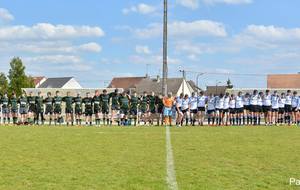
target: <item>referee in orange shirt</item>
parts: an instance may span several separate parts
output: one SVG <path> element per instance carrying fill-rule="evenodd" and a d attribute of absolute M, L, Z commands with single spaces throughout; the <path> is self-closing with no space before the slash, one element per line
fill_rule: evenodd
<path fill-rule="evenodd" d="M 174 99 L 171 92 L 169 92 L 167 97 L 166 95 L 163 100 L 164 108 L 163 115 L 164 113 L 165 121 L 165 126 L 167 126 L 168 116 L 169 118 L 170 126 L 172 126 L 172 113 L 173 115 L 172 111 L 173 107 Z"/>

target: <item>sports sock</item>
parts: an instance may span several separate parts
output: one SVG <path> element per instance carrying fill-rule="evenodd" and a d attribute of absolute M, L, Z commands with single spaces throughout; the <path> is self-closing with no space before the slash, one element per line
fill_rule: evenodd
<path fill-rule="evenodd" d="M 230 119 L 230 125 L 232 125 L 232 120 L 234 119 L 230 118 L 229 121 Z"/>
<path fill-rule="evenodd" d="M 211 118 L 209 116 L 208 121 L 209 126 L 210 124 Z"/>
<path fill-rule="evenodd" d="M 109 124 L 109 119 L 107 119 L 107 124 Z"/>
<path fill-rule="evenodd" d="M 215 117 L 213 117 L 212 122 L 213 125 L 215 121 Z"/>
<path fill-rule="evenodd" d="M 250 117 L 250 124 L 252 124 L 253 118 L 254 117 Z"/>
<path fill-rule="evenodd" d="M 8 124 L 10 124 L 10 117 L 8 117 Z"/>
<path fill-rule="evenodd" d="M 233 125 L 235 125 L 235 118 L 233 118 Z"/>
<path fill-rule="evenodd" d="M 125 126 L 127 126 L 128 119 L 125 119 Z"/>
<path fill-rule="evenodd" d="M 260 125 L 261 119 L 261 117 L 258 117 L 258 125 Z"/>
<path fill-rule="evenodd" d="M 6 122 L 6 118 L 4 118 L 4 125 Z"/>
<path fill-rule="evenodd" d="M 241 125 L 242 122 L 242 118 L 239 118 L 239 124 Z"/>
<path fill-rule="evenodd" d="M 250 116 L 247 116 L 247 125 L 249 125 L 249 122 Z"/>
<path fill-rule="evenodd" d="M 81 125 L 82 119 L 79 119 L 79 125 Z"/>
<path fill-rule="evenodd" d="M 27 121 L 28 119 L 28 122 L 30 122 L 30 118 L 28 117 Z"/>
<path fill-rule="evenodd" d="M 172 117 L 170 115 L 169 118 L 170 125 L 172 125 Z"/>
<path fill-rule="evenodd" d="M 55 119 L 55 126 L 57 123 L 57 119 Z"/>
<path fill-rule="evenodd" d="M 245 116 L 243 116 L 243 125 L 245 125 Z"/>
<path fill-rule="evenodd" d="M 188 125 L 189 118 L 186 118 L 186 125 Z"/>
<path fill-rule="evenodd" d="M 166 116 L 165 119 L 165 124 L 167 125 L 168 118 Z"/>

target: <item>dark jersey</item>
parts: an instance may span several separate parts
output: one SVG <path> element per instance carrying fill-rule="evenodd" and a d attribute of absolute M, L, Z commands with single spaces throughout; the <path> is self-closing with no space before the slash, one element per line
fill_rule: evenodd
<path fill-rule="evenodd" d="M 18 109 L 18 105 L 16 104 L 18 104 L 18 100 L 20 99 L 16 98 L 10 98 L 10 100 L 9 104 L 11 105 L 11 109 Z"/>
<path fill-rule="evenodd" d="M 127 96 L 125 97 L 123 97 L 123 96 L 119 98 L 120 106 L 120 107 L 124 109 L 128 109 L 129 107 L 129 100 Z"/>
<path fill-rule="evenodd" d="M 101 105 L 101 97 L 100 96 L 96 97 L 98 96 L 94 96 L 92 100 L 93 104 L 95 109 L 100 109 Z"/>
<path fill-rule="evenodd" d="M 108 94 L 106 95 L 102 94 L 100 95 L 101 107 L 105 108 L 109 108 L 110 100 L 110 95 Z"/>
<path fill-rule="evenodd" d="M 28 98 L 27 96 L 27 100 L 28 102 L 30 107 L 35 106 L 35 98 L 37 97 L 33 96 L 31 97 L 30 95 Z"/>
<path fill-rule="evenodd" d="M 136 109 L 139 102 L 139 97 L 131 97 L 130 103 L 130 107 L 134 109 Z"/>
<path fill-rule="evenodd" d="M 1 103 L 3 108 L 8 108 L 9 106 L 9 98 L 7 97 L 8 98 L 2 97 L 1 99 Z"/>
<path fill-rule="evenodd" d="M 112 98 L 112 105 L 119 105 L 120 103 L 119 104 L 119 99 L 121 96 L 119 92 L 119 94 L 115 93 L 110 93 L 110 98 Z"/>
<path fill-rule="evenodd" d="M 50 98 L 46 97 L 48 98 L 44 99 L 43 103 L 46 104 L 46 107 L 53 107 L 53 99 L 51 96 Z"/>
<path fill-rule="evenodd" d="M 157 96 L 156 102 L 156 106 L 157 104 L 158 108 L 163 108 L 164 106 L 163 102 L 163 98 L 159 99 Z"/>
<path fill-rule="evenodd" d="M 141 99 L 141 103 L 140 107 L 145 108 L 147 108 L 149 103 L 149 98 L 147 97 L 142 97 Z"/>
<path fill-rule="evenodd" d="M 54 109 L 62 109 L 62 97 L 57 97 L 56 95 L 53 99 Z"/>
<path fill-rule="evenodd" d="M 150 95 L 146 96 L 149 98 L 150 107 L 153 108 L 155 107 L 156 103 L 157 96 L 153 95 L 155 96 Z"/>
<path fill-rule="evenodd" d="M 85 104 L 85 110 L 91 110 L 92 108 L 92 98 L 91 97 L 89 98 L 85 97 L 87 98 L 84 98 L 82 102 Z"/>
<path fill-rule="evenodd" d="M 75 110 L 81 110 L 82 108 L 82 98 L 80 97 L 75 97 L 74 96 L 73 101 L 75 104 Z"/>
<path fill-rule="evenodd" d="M 72 106 L 73 102 L 73 97 L 72 96 L 68 97 L 66 97 L 68 96 L 64 97 L 63 96 L 62 101 L 66 102 L 66 108 L 69 109 L 73 109 L 73 104 Z"/>
<path fill-rule="evenodd" d="M 26 97 L 21 97 L 18 99 L 18 103 L 20 104 L 20 107 L 27 107 L 28 102 Z"/>
<path fill-rule="evenodd" d="M 44 103 L 43 105 L 44 100 L 43 102 L 43 97 L 36 97 L 35 101 L 36 103 L 36 109 L 43 109 L 44 107 Z"/>

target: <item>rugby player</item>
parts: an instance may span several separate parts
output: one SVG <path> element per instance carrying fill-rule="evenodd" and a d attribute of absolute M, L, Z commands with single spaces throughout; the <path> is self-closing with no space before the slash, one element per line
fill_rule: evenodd
<path fill-rule="evenodd" d="M 75 104 L 75 108 L 76 122 L 76 126 L 82 126 L 81 121 L 82 123 L 82 100 L 81 93 L 79 92 L 77 92 L 77 97 L 75 97 L 74 96 L 73 101 Z"/>
<path fill-rule="evenodd" d="M 130 95 L 128 95 L 125 91 L 121 94 L 123 95 L 119 98 L 120 106 L 121 122 L 121 124 L 119 125 L 127 126 L 128 117 L 130 109 L 129 104 L 129 99 L 131 98 Z"/>
<path fill-rule="evenodd" d="M 278 117 L 278 123 L 281 125 L 283 125 L 283 119 L 285 112 L 285 101 L 286 103 L 285 93 L 281 93 L 281 98 L 280 98 L 278 106 L 279 106 Z"/>
<path fill-rule="evenodd" d="M 273 125 L 273 120 L 275 115 L 275 125 L 278 126 L 278 119 L 279 103 L 280 98 L 281 100 L 280 96 L 279 96 L 277 91 L 274 91 L 274 94 L 272 96 L 272 109 L 271 118 L 272 120 L 271 125 Z"/>
<path fill-rule="evenodd" d="M 235 125 L 235 121 L 236 105 L 235 96 L 233 93 L 230 97 L 229 107 L 230 121 L 230 126 L 233 125 Z M 238 119 L 237 122 L 238 124 Z"/>
<path fill-rule="evenodd" d="M 182 102 L 182 98 L 183 100 L 184 95 L 182 92 L 179 97 L 178 95 L 177 99 L 176 97 L 176 102 L 175 109 L 177 113 L 177 116 L 176 125 L 180 125 L 183 121 L 183 114 L 181 110 Z"/>
<path fill-rule="evenodd" d="M 28 102 L 26 96 L 25 98 L 25 94 L 24 90 L 21 94 L 21 96 L 18 100 L 19 105 L 20 103 L 20 108 L 19 112 L 21 115 L 21 122 L 24 124 L 26 122 L 27 118 L 27 114 L 28 108 L 27 110 Z M 1 117 L 0 119 L 1 121 Z"/>
<path fill-rule="evenodd" d="M 268 121 L 270 126 L 271 122 L 271 114 L 272 108 L 271 103 L 272 97 L 269 90 L 266 90 L 266 94 L 263 95 L 263 108 L 265 121 L 265 125 L 268 125 L 268 123 L 267 123 Z"/>
<path fill-rule="evenodd" d="M 57 125 L 57 121 L 58 121 L 60 126 L 61 126 L 62 120 L 61 112 L 62 106 L 62 97 L 60 97 L 60 92 L 58 91 L 56 91 L 56 96 L 53 97 L 54 110 L 55 118 L 55 126 Z"/>
<path fill-rule="evenodd" d="M 229 126 L 228 122 L 229 120 L 229 113 L 230 115 L 229 110 L 229 106 L 231 97 L 230 96 L 229 92 L 226 92 L 224 99 L 223 108 L 222 112 L 223 112 L 222 124 L 224 125 L 224 121 L 226 116 L 226 126 Z"/>
<path fill-rule="evenodd" d="M 140 121 L 138 110 L 138 105 L 140 100 L 138 96 L 137 98 L 137 92 L 135 91 L 134 90 L 133 95 L 130 100 L 130 123 L 131 123 L 133 115 L 134 115 L 134 126 L 137 126 L 137 121 L 138 119 L 138 123 L 139 125 Z"/>
<path fill-rule="evenodd" d="M 190 106 L 189 101 L 190 103 L 189 96 L 186 94 L 182 100 L 180 101 L 182 102 L 181 105 L 181 112 L 183 113 L 183 117 L 185 115 L 186 126 L 188 126 L 189 118 Z M 183 126 L 183 124 L 181 121 L 181 126 Z"/>
<path fill-rule="evenodd" d="M 235 97 L 236 109 L 236 121 L 237 125 L 242 126 L 242 115 L 243 117 L 243 124 L 244 126 L 245 120 L 243 115 L 244 111 L 244 96 L 243 96 L 241 91 L 239 91 L 237 96 Z"/>
<path fill-rule="evenodd" d="M 47 96 L 44 100 L 43 103 L 46 104 L 46 108 L 44 116 L 45 121 L 48 115 L 48 113 L 50 118 L 49 121 L 49 122 L 50 127 L 52 122 L 53 108 L 53 97 L 51 97 L 51 92 L 49 92 L 48 91 Z"/>
<path fill-rule="evenodd" d="M 141 112 L 144 116 L 144 124 L 146 127 L 147 121 L 147 115 L 149 107 L 149 99 L 147 95 L 147 93 L 145 90 L 143 93 L 143 97 L 142 95 L 141 100 L 140 110 Z"/>
<path fill-rule="evenodd" d="M 258 122 L 257 120 L 259 126 L 260 124 L 261 126 L 261 116 L 263 112 L 263 102 L 262 95 L 263 97 L 263 92 L 259 92 L 259 96 L 257 101 L 258 113 Z"/>
<path fill-rule="evenodd" d="M 250 115 L 250 93 L 248 92 L 247 91 L 243 98 L 244 111 L 243 116 L 243 125 L 245 125 L 245 120 L 247 116 L 247 125 L 249 125 Z"/>
<path fill-rule="evenodd" d="M 109 111 L 110 99 L 110 95 L 108 94 L 106 89 L 104 89 L 103 92 L 104 93 L 100 95 L 101 106 L 102 110 L 103 120 L 103 125 L 105 125 L 105 118 L 107 121 L 107 125 L 111 124 L 109 122 Z"/>
<path fill-rule="evenodd" d="M 18 100 L 20 100 L 16 97 L 16 93 L 14 92 L 12 92 L 12 98 L 10 98 L 11 112 L 12 112 L 13 122 L 14 126 L 17 122 L 18 116 Z"/>
<path fill-rule="evenodd" d="M 198 103 L 198 118 L 199 126 L 203 126 L 205 114 L 206 100 L 206 96 L 204 95 L 204 91 L 201 91 L 199 96 L 197 97 Z"/>
<path fill-rule="evenodd" d="M 169 122 L 171 127 L 172 125 L 172 115 L 173 115 L 172 111 L 174 103 L 174 99 L 171 92 L 169 92 L 167 97 L 166 95 L 163 100 L 164 107 L 164 111 L 163 112 L 165 121 L 165 125 L 167 128 L 168 124 L 167 126 L 168 119 L 169 117 Z"/>
<path fill-rule="evenodd" d="M 298 120 L 298 111 L 297 107 L 299 103 L 299 97 L 297 95 L 297 91 L 295 91 L 293 92 L 292 103 L 292 122 L 293 124 L 291 125 L 296 126 L 296 124 Z"/>
<path fill-rule="evenodd" d="M 35 98 L 37 97 L 33 96 L 33 93 L 32 90 L 27 98 L 28 104 L 29 102 L 28 115 L 28 122 L 30 122 L 32 112 L 34 116 L 34 120 L 33 123 L 37 122 L 36 121 L 36 116 L 35 109 L 36 111 L 35 102 Z"/>
<path fill-rule="evenodd" d="M 154 91 L 151 91 L 151 95 L 148 95 L 149 103 L 149 108 L 148 112 L 149 118 L 149 123 L 152 127 L 153 126 L 155 114 L 156 112 L 156 103 L 155 105 L 157 97 L 158 96 L 156 96 Z"/>
<path fill-rule="evenodd" d="M 35 104 L 36 110 L 35 112 L 37 117 L 36 120 L 36 125 L 39 125 L 39 116 L 41 116 L 42 126 L 44 125 L 44 114 L 43 116 L 44 110 L 44 98 L 42 97 L 42 93 L 40 92 L 38 92 L 38 95 L 35 99 Z"/>
<path fill-rule="evenodd" d="M 198 111 L 197 106 L 198 102 L 198 98 L 196 97 L 196 93 L 194 92 L 192 92 L 192 96 L 189 99 L 189 106 L 190 116 L 191 122 L 191 126 L 195 126 L 196 119 Z"/>
<path fill-rule="evenodd" d="M 206 98 L 207 109 L 208 119 L 208 126 L 210 126 L 210 123 L 212 119 L 212 125 L 215 126 L 214 122 L 215 120 L 215 102 L 216 98 L 215 98 L 213 93 L 210 93 L 209 97 Z"/>
<path fill-rule="evenodd" d="M 112 104 L 111 108 L 112 112 L 111 118 L 110 125 L 112 125 L 112 123 L 114 120 L 115 112 L 117 112 L 117 120 L 119 127 L 120 125 L 120 107 L 119 100 L 120 94 L 119 89 L 115 89 L 115 92 L 110 93 L 110 98 L 112 98 Z"/>
<path fill-rule="evenodd" d="M 3 123 L 6 124 L 6 118 L 8 122 L 9 125 L 10 123 L 10 110 L 9 103 L 10 101 L 8 97 L 7 96 L 7 92 L 4 92 L 4 94 L 2 98 L 1 99 L 2 108 L 3 118 Z"/>
<path fill-rule="evenodd" d="M 66 116 L 67 126 L 69 126 L 69 117 L 71 117 L 71 125 L 73 126 L 74 121 L 73 112 L 74 112 L 73 107 L 73 96 L 72 98 L 71 93 L 69 90 L 67 93 L 67 96 L 63 97 L 62 100 L 62 101 L 67 103 L 66 104 L 65 110 Z"/>
<path fill-rule="evenodd" d="M 90 126 L 93 126 L 92 123 L 93 107 L 92 102 L 92 98 L 90 97 L 90 93 L 88 92 L 87 91 L 86 96 L 82 101 L 85 105 L 85 110 L 86 122 L 86 126 L 88 126 L 88 121 L 90 122 Z"/>
<path fill-rule="evenodd" d="M 250 121 L 250 125 L 254 124 L 255 126 L 257 125 L 258 113 L 258 105 L 257 107 L 258 102 L 258 98 L 260 98 L 260 95 L 259 95 L 257 90 L 255 90 L 254 89 L 253 94 L 250 95 L 250 115 L 251 113 Z M 254 119 L 254 123 L 253 121 Z"/>
<path fill-rule="evenodd" d="M 164 120 L 163 116 L 162 112 L 163 113 L 164 104 L 163 103 L 163 98 L 162 93 L 159 93 L 157 99 L 156 99 L 157 115 L 157 126 L 159 126 L 160 118 L 161 116 L 161 124 L 163 127 L 163 120 Z"/>
<path fill-rule="evenodd" d="M 98 90 L 95 91 L 95 95 L 92 99 L 93 104 L 94 106 L 94 110 L 95 116 L 96 126 L 100 126 L 101 116 L 100 117 L 101 105 L 100 103 L 101 99 L 100 94 Z"/>
<path fill-rule="evenodd" d="M 292 106 L 292 102 L 293 96 L 291 94 L 291 90 L 287 90 L 287 93 L 285 97 L 285 126 L 287 123 L 290 127 L 291 125 L 291 120 Z"/>
<path fill-rule="evenodd" d="M 224 98 L 224 94 L 222 93 L 220 93 L 220 95 L 215 97 L 215 101 L 216 115 L 216 125 L 217 125 L 221 126 L 222 124 L 223 114 Z"/>

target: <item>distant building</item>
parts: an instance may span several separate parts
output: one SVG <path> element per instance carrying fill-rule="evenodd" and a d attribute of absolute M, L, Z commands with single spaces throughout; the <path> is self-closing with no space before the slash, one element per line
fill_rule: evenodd
<path fill-rule="evenodd" d="M 194 82 L 190 80 L 191 81 L 187 81 L 187 82 L 191 89 L 191 91 L 198 93 L 201 93 L 199 92 L 203 90 L 197 86 Z"/>
<path fill-rule="evenodd" d="M 39 88 L 40 85 L 47 80 L 45 76 L 41 76 L 39 77 L 28 77 L 29 81 L 31 80 L 35 80 L 34 81 L 35 88 Z"/>
<path fill-rule="evenodd" d="M 83 88 L 80 84 L 75 78 L 71 77 L 62 77 L 60 78 L 49 78 L 38 87 L 41 88 L 53 88 L 70 89 L 81 89 Z"/>
<path fill-rule="evenodd" d="M 300 89 L 300 72 L 297 74 L 282 74 L 272 75 L 268 75 L 267 80 L 267 85 L 268 89 Z"/>
<path fill-rule="evenodd" d="M 107 88 L 123 88 L 125 92 L 127 92 L 129 94 L 133 94 L 133 93 L 141 81 L 147 77 L 122 77 L 120 78 L 113 78 L 113 79 Z"/>
<path fill-rule="evenodd" d="M 224 94 L 227 88 L 225 87 L 227 86 L 206 86 L 206 88 L 205 95 L 208 96 L 209 96 L 210 93 L 213 93 L 215 96 L 221 94 L 219 93 L 223 93 Z"/>

